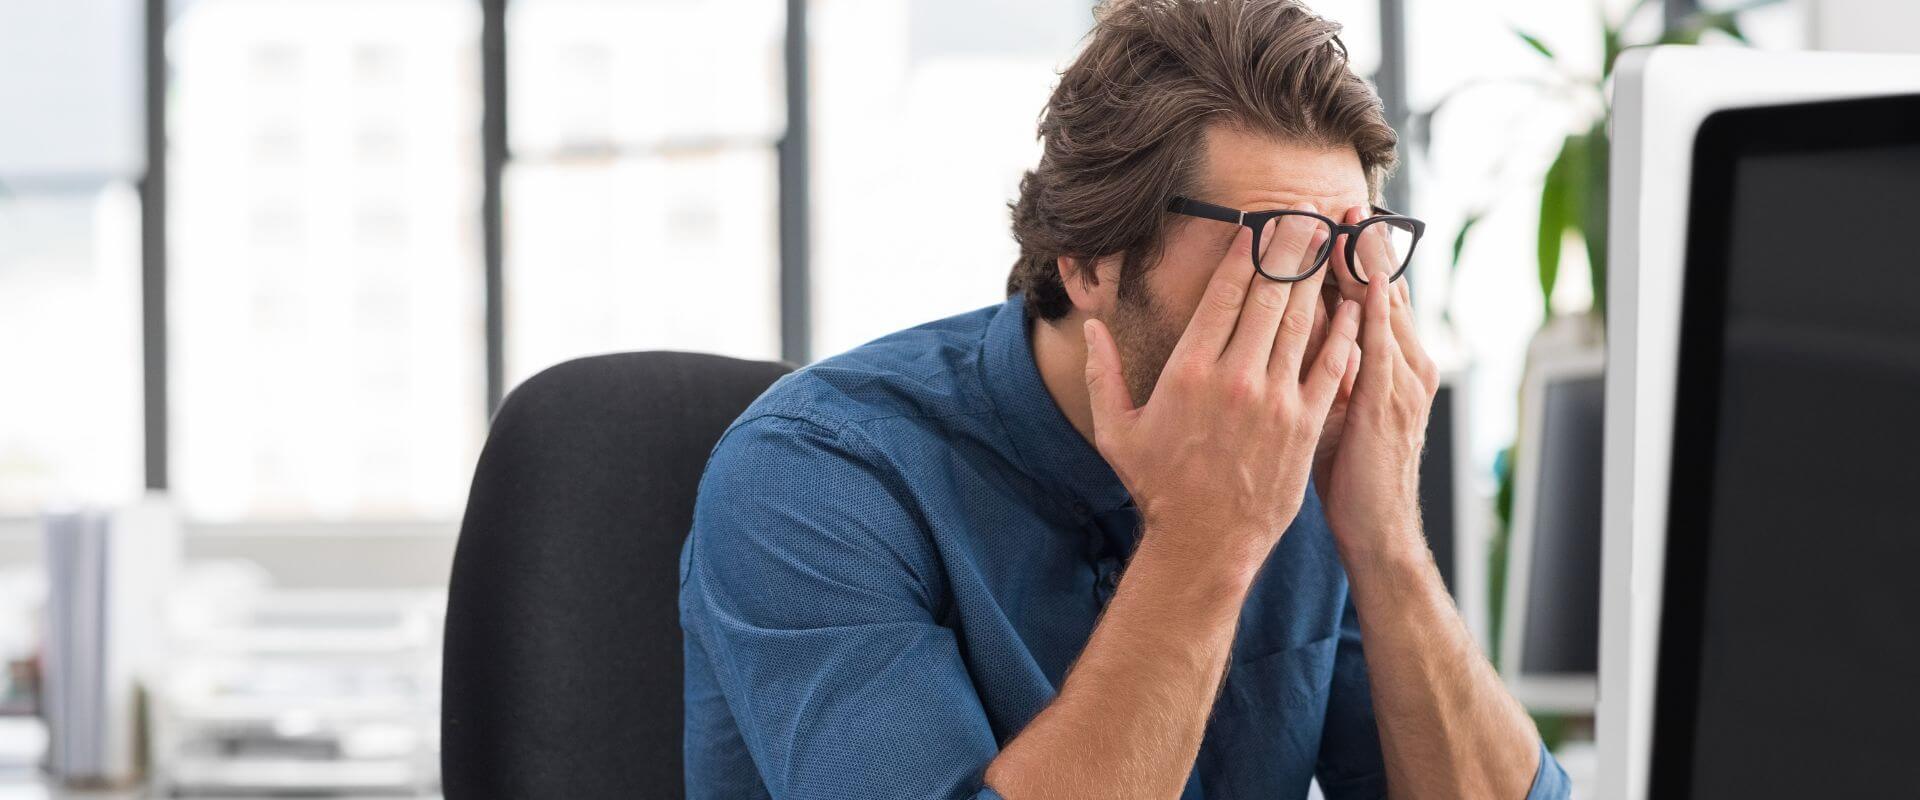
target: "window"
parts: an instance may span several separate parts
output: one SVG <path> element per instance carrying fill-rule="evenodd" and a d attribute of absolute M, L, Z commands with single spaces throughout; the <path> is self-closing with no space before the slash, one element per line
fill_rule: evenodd
<path fill-rule="evenodd" d="M 1038 163 L 1037 121 L 1058 78 L 1093 25 L 1092 3 L 1085 0 L 1000 0 L 960 3 L 891 0 L 814 0 L 809 4 L 812 64 L 814 353 L 834 354 L 896 330 L 1004 300 L 1006 278 L 1018 251 L 1011 236 L 1008 203 L 1017 200 L 1020 177 Z M 1330 0 L 1313 4 L 1318 11 L 1345 24 L 1344 39 L 1359 71 L 1369 74 L 1380 63 L 1376 0 Z"/>
<path fill-rule="evenodd" d="M 170 487 L 195 521 L 449 519 L 457 516 L 484 429 L 487 364 L 504 363 L 508 386 L 557 361 L 610 350 L 685 349 L 764 359 L 781 354 L 779 141 L 785 132 L 785 0 L 514 0 L 506 5 L 509 159 L 503 173 L 504 341 L 500 353 L 486 351 L 482 213 L 480 4 L 467 0 L 175 0 L 167 38 L 167 383 Z M 1091 0 L 998 0 L 960 5 L 922 0 L 809 0 L 811 215 L 811 351 L 826 355 L 909 325 L 1000 301 L 1014 251 L 1005 208 L 1039 153 L 1033 129 L 1050 89 L 1092 23 Z M 74 17 L 10 10 L 1 65 L 54 63 L 77 80 L 122 73 L 117 87 L 48 85 L 47 96 L 111 98 L 123 111 L 68 124 L 69 134 L 20 138 L 21 125 L 0 131 L 0 186 L 20 173 L 14 156 L 111 141 L 132 155 L 84 170 L 33 164 L 0 198 L 0 331 L 21 340 L 58 334 L 57 357 L 13 348 L 0 364 L 36 384 L 71 386 L 75 400 L 15 392 L 0 399 L 0 513 L 34 510 L 58 495 L 117 502 L 141 485 L 139 204 L 140 2 L 84 0 L 114 32 L 92 50 L 55 40 Z M 1344 22 L 1357 68 L 1369 72 L 1379 61 L 1373 0 L 1324 0 L 1321 10 Z"/>
<path fill-rule="evenodd" d="M 585 0 L 518 0 L 507 9 L 510 162 L 504 176 L 506 376 L 509 387 L 553 363 L 594 353 L 648 349 L 694 350 L 757 359 L 779 358 L 779 258 L 776 142 L 784 130 L 784 4 L 778 0 L 685 0 L 618 4 Z"/>
<path fill-rule="evenodd" d="M 479 263 L 479 7 L 465 0 L 282 0 L 198 0 L 187 7 L 170 30 L 170 369 L 174 490 L 185 512 L 200 520 L 280 518 L 457 518 L 484 429 L 481 267 Z"/>
<path fill-rule="evenodd" d="M 142 484 L 140 332 L 139 199 L 129 182 L 85 182 L 68 187 L 0 188 L 0 343 L 0 375 L 8 376 L 5 391 L 0 391 L 0 514 L 33 514 L 51 502 L 116 503 L 132 498 Z"/>
<path fill-rule="evenodd" d="M 1072 60 L 1078 39 L 1092 26 L 1089 2 L 1010 0 L 960 4 L 879 0 L 813 0 L 809 5 L 813 84 L 813 353 L 827 356 L 899 329 L 1000 301 L 1017 250 L 1010 235 L 1007 204 L 1015 198 L 1022 173 L 1037 164 L 1036 122 L 1061 68 Z"/>
<path fill-rule="evenodd" d="M 33 515 L 51 503 L 125 503 L 142 486 L 142 424 L 140 204 L 133 184 L 141 169 L 140 17 L 138 4 L 121 0 L 74 0 L 65 3 L 0 3 L 0 106 L 9 110 L 0 126 L 0 388 L 0 517 Z"/>

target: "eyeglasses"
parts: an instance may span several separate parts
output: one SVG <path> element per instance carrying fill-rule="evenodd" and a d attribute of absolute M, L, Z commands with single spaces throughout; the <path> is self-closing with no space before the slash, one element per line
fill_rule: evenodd
<path fill-rule="evenodd" d="M 1285 282 L 1299 281 L 1311 277 L 1330 259 L 1337 236 L 1347 235 L 1345 254 L 1349 272 L 1362 285 L 1369 282 L 1360 269 L 1359 248 L 1362 242 L 1366 243 L 1370 272 L 1389 272 L 1372 261 L 1382 261 L 1390 268 L 1389 282 L 1400 278 L 1410 264 L 1413 252 L 1424 232 L 1425 222 L 1414 218 L 1395 214 L 1377 206 L 1372 207 L 1374 215 L 1354 225 L 1345 225 L 1313 212 L 1293 210 L 1241 211 L 1177 195 L 1169 203 L 1168 210 L 1177 214 L 1243 225 L 1253 230 L 1253 260 L 1256 271 L 1268 279 Z M 1325 229 L 1326 236 L 1311 265 L 1275 266 L 1278 273 L 1268 271 L 1262 264 L 1266 247 L 1279 238 L 1280 226 L 1286 217 L 1302 218 Z"/>

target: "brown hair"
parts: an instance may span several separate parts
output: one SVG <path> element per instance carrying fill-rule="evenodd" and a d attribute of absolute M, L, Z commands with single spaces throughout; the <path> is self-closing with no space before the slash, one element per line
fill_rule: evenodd
<path fill-rule="evenodd" d="M 1020 255 L 1009 276 L 1007 293 L 1026 292 L 1028 312 L 1048 321 L 1063 317 L 1073 309 L 1056 265 L 1062 255 L 1087 263 L 1106 254 L 1123 253 L 1119 290 L 1124 298 L 1138 292 L 1147 267 L 1158 260 L 1169 197 L 1189 192 L 1202 159 L 1204 128 L 1216 120 L 1305 144 L 1354 147 L 1374 193 L 1395 164 L 1396 137 L 1371 86 L 1351 71 L 1338 24 L 1316 16 L 1299 0 L 1106 0 L 1096 10 L 1096 23 L 1083 51 L 1061 76 L 1039 121 L 1042 159 L 1021 181 L 1019 199 L 1010 205 Z"/>

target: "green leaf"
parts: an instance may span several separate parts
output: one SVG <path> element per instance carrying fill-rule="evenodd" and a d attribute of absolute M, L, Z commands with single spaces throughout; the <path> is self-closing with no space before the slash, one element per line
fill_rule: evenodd
<path fill-rule="evenodd" d="M 1497 522 L 1488 545 L 1487 559 L 1488 619 L 1489 641 L 1501 642 L 1509 532 L 1511 530 L 1514 494 L 1514 476 L 1513 463 L 1519 443 L 1515 442 L 1497 453 L 1494 464 L 1495 477 L 1497 486 L 1494 509 Z M 1495 647 L 1489 655 L 1496 669 L 1500 667 L 1498 652 L 1499 648 Z"/>
<path fill-rule="evenodd" d="M 1703 31 L 1712 30 L 1720 31 L 1745 44 L 1751 44 L 1748 40 L 1738 24 L 1737 12 L 1730 11 L 1702 13 L 1699 17 L 1699 24 Z"/>
<path fill-rule="evenodd" d="M 1625 47 L 1624 35 L 1626 31 L 1640 13 L 1650 5 L 1650 0 L 1638 0 L 1616 21 L 1608 19 L 1604 2 L 1596 5 L 1600 18 L 1603 40 L 1602 83 L 1611 76 L 1617 58 Z"/>
<path fill-rule="evenodd" d="M 1621 32 L 1617 29 L 1609 26 L 1603 29 L 1603 66 L 1602 77 L 1603 81 L 1611 75 L 1618 57 L 1622 49 L 1622 41 Z"/>
<path fill-rule="evenodd" d="M 1582 195 L 1575 170 L 1584 171 L 1584 153 L 1580 151 L 1579 135 L 1569 136 L 1546 174 L 1542 189 L 1537 240 L 1538 276 L 1544 313 L 1548 318 L 1552 316 L 1551 298 L 1557 281 L 1565 233 L 1578 217 L 1577 200 Z"/>
<path fill-rule="evenodd" d="M 1606 311 L 1609 208 L 1609 139 L 1607 123 L 1603 118 L 1586 134 L 1588 163 L 1585 211 L 1581 227 L 1590 264 L 1590 279 L 1595 313 L 1604 321 Z"/>
<path fill-rule="evenodd" d="M 1468 213 L 1455 236 L 1452 243 L 1450 268 L 1451 272 L 1456 272 L 1461 262 L 1465 245 L 1471 231 L 1484 217 L 1487 212 L 1483 209 L 1476 209 Z"/>
<path fill-rule="evenodd" d="M 1515 27 L 1513 32 L 1540 54 L 1551 60 L 1555 59 L 1556 57 L 1550 48 L 1539 38 Z"/>
<path fill-rule="evenodd" d="M 1737 21 L 1742 9 L 1724 11 L 1698 12 L 1689 16 L 1674 28 L 1663 33 L 1659 44 L 1697 44 L 1708 31 L 1719 31 L 1744 44 L 1752 44 Z"/>
<path fill-rule="evenodd" d="M 1690 24 L 1686 24 L 1663 32 L 1657 43 L 1665 45 L 1693 45 L 1697 44 L 1703 32 L 1701 28 Z"/>

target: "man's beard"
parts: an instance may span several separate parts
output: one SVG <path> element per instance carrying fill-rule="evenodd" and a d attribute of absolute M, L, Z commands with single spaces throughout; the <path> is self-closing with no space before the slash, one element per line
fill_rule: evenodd
<path fill-rule="evenodd" d="M 1150 397 L 1167 361 L 1184 332 L 1186 321 L 1171 318 L 1151 297 L 1145 286 L 1141 286 L 1135 291 L 1120 291 L 1114 314 L 1106 322 L 1113 335 L 1121 356 L 1122 369 L 1135 405 L 1144 405 Z"/>

